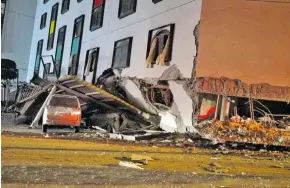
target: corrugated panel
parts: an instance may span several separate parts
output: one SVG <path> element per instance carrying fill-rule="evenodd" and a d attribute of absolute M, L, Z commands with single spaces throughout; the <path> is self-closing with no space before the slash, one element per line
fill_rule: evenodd
<path fill-rule="evenodd" d="M 42 88 L 38 86 L 35 87 L 31 90 L 29 92 L 29 90 L 24 94 L 26 95 L 25 98 L 30 97 L 28 96 L 32 96 L 34 95 L 42 90 Z M 35 100 L 29 100 L 31 101 L 27 101 L 21 109 L 20 112 L 20 114 L 24 114 L 27 110 L 33 103 Z"/>
<path fill-rule="evenodd" d="M 129 111 L 139 114 L 143 112 L 142 111 L 125 101 L 100 88 L 97 87 L 85 81 L 73 76 L 67 76 L 60 79 L 59 80 L 60 83 L 64 86 L 68 88 L 72 86 L 79 85 L 84 85 L 84 87 L 81 87 L 73 89 L 73 90 L 78 92 L 89 96 L 99 101 L 122 110 Z"/>

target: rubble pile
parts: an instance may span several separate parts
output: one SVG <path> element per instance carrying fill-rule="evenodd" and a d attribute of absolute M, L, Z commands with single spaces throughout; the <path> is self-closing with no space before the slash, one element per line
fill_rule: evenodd
<path fill-rule="evenodd" d="M 219 143 L 226 142 L 236 142 L 256 144 L 263 144 L 277 146 L 290 146 L 290 130 L 284 129 L 280 129 L 274 126 L 266 126 L 262 123 L 249 120 L 239 122 L 229 121 L 224 121 L 224 122 L 216 120 L 206 121 L 199 124 L 198 128 L 200 132 L 204 135 L 210 135 L 210 139 L 212 139 Z"/>

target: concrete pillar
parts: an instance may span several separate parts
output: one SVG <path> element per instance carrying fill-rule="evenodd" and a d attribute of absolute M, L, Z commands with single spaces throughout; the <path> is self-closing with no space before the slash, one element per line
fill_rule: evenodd
<path fill-rule="evenodd" d="M 227 96 L 223 96 L 222 98 L 221 105 L 220 120 L 220 121 L 224 121 L 225 120 L 225 116 L 229 114 L 230 101 L 229 103 L 228 98 Z"/>

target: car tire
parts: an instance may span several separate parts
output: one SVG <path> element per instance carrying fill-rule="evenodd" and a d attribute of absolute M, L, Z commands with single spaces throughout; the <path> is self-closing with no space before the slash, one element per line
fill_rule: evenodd
<path fill-rule="evenodd" d="M 76 126 L 78 127 L 75 127 L 75 133 L 79 133 L 80 131 L 80 126 Z"/>
<path fill-rule="evenodd" d="M 49 126 L 45 125 L 42 125 L 42 132 L 46 133 L 47 131 L 47 127 Z"/>

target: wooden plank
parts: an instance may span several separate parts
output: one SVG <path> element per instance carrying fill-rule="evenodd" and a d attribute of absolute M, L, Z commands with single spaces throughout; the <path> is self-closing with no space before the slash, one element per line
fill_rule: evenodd
<path fill-rule="evenodd" d="M 81 85 L 77 85 L 69 87 L 71 89 L 79 88 L 84 87 L 86 87 L 84 85 L 80 84 Z"/>

